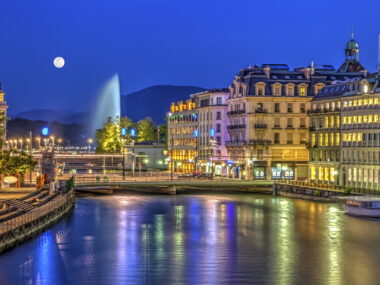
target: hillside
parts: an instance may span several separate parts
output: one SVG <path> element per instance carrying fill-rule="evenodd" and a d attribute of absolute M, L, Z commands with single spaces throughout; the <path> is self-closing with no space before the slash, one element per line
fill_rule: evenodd
<path fill-rule="evenodd" d="M 157 85 L 135 92 L 129 94 L 121 97 L 122 114 L 127 116 L 134 120 L 138 120 L 149 116 L 157 123 L 164 123 L 166 113 L 169 109 L 171 103 L 173 102 L 187 99 L 190 94 L 204 91 L 205 89 L 200 87 L 190 86 Z"/>

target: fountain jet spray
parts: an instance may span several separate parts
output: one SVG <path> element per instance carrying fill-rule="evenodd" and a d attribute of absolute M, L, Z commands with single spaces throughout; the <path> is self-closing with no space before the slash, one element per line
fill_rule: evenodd
<path fill-rule="evenodd" d="M 104 86 L 101 90 L 97 99 L 96 105 L 92 117 L 91 129 L 91 133 L 94 134 L 97 129 L 101 128 L 103 124 L 108 117 L 116 118 L 114 117 L 120 117 L 120 86 L 119 77 L 116 73 Z"/>

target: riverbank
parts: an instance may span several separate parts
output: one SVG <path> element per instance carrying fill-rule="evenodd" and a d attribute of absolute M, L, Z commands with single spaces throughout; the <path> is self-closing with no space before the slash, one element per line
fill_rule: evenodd
<path fill-rule="evenodd" d="M 75 192 L 72 190 L 61 194 L 56 194 L 53 196 L 43 204 L 37 207 L 31 207 L 34 201 L 26 202 L 21 200 L 17 201 L 17 199 L 11 200 L 9 204 L 14 205 L 16 204 L 18 208 L 11 218 L 7 219 L 0 223 L 0 253 L 10 249 L 20 243 L 32 237 L 49 227 L 67 213 L 68 213 L 73 206 L 75 201 Z"/>

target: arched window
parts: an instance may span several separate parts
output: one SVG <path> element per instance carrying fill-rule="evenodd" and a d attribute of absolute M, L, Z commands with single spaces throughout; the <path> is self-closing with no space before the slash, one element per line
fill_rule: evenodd
<path fill-rule="evenodd" d="M 303 83 L 301 84 L 299 84 L 298 87 L 298 95 L 301 96 L 307 96 L 307 88 L 308 88 L 307 84 Z"/>
<path fill-rule="evenodd" d="M 314 93 L 315 95 L 319 93 L 318 92 L 326 85 L 322 83 L 318 83 L 314 85 Z"/>
<path fill-rule="evenodd" d="M 295 85 L 291 83 L 290 83 L 286 85 L 286 96 L 294 96 L 294 93 Z"/>
<path fill-rule="evenodd" d="M 276 83 L 272 85 L 272 94 L 275 96 L 281 96 L 282 90 L 282 84 L 278 83 Z"/>
<path fill-rule="evenodd" d="M 265 96 L 265 88 L 266 84 L 263 82 L 258 82 L 260 83 L 256 83 L 256 88 L 255 92 L 256 90 L 255 94 L 259 96 Z"/>

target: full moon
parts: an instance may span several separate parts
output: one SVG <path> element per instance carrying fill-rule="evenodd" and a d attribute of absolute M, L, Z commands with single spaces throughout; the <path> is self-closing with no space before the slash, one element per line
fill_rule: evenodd
<path fill-rule="evenodd" d="M 64 58 L 60 57 L 56 57 L 53 62 L 53 63 L 56 68 L 61 68 L 65 65 L 65 61 Z"/>

